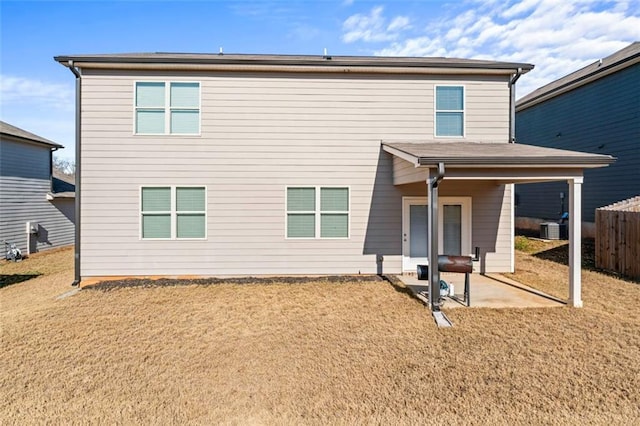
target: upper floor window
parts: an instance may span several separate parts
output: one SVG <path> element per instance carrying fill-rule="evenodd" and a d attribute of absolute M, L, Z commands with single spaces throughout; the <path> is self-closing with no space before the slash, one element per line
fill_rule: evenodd
<path fill-rule="evenodd" d="M 136 82 L 135 89 L 135 134 L 200 134 L 200 84 L 196 82 Z"/>
<path fill-rule="evenodd" d="M 349 188 L 345 187 L 287 187 L 287 238 L 349 238 Z"/>
<path fill-rule="evenodd" d="M 464 136 L 465 132 L 464 125 L 464 86 L 435 86 L 435 136 L 440 137 L 459 137 Z"/>

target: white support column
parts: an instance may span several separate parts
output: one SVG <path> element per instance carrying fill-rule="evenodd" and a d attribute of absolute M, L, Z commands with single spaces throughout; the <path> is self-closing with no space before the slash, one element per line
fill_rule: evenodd
<path fill-rule="evenodd" d="M 510 265 L 509 270 L 511 273 L 515 273 L 515 184 L 511 183 L 512 184 L 505 184 L 505 188 L 507 188 L 511 194 L 509 202 L 510 202 L 510 234 L 511 238 L 510 245 L 511 248 L 510 253 Z"/>
<path fill-rule="evenodd" d="M 581 288 L 581 225 L 582 221 L 581 216 L 581 189 L 583 181 L 582 176 L 568 181 L 569 187 L 569 296 L 568 305 L 575 307 L 582 307 Z"/>

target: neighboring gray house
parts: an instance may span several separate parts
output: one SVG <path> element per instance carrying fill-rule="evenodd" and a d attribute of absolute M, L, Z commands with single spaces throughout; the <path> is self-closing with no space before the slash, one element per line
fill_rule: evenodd
<path fill-rule="evenodd" d="M 612 155 L 618 159 L 609 167 L 586 171 L 583 192 L 583 207 L 582 214 L 585 234 L 593 236 L 596 209 L 640 194 L 640 41 L 635 43 L 605 58 L 538 89 L 519 100 L 516 105 L 516 134 L 518 143 Z M 558 219 L 567 208 L 567 184 L 562 182 L 516 186 L 517 202 L 516 213 L 519 223 L 536 223 L 525 218 Z"/>
<path fill-rule="evenodd" d="M 69 178 L 52 170 L 52 152 L 63 146 L 11 125 L 0 121 L 0 240 L 15 242 L 24 254 L 61 246 L 74 244 L 74 184 Z M 29 223 L 31 232 L 27 234 L 27 223 Z"/>
<path fill-rule="evenodd" d="M 54 58 L 75 74 L 78 100 L 76 146 L 80 197 L 79 243 L 76 247 L 76 281 L 103 276 L 208 276 L 294 274 L 362 274 L 415 272 L 417 264 L 428 264 L 435 243 L 441 253 L 466 255 L 479 250 L 478 272 L 513 272 L 513 183 L 550 180 L 570 181 L 573 209 L 579 208 L 583 168 L 609 165 L 611 157 L 511 144 L 513 83 L 534 67 L 529 64 L 460 59 L 151 53 L 61 56 Z M 580 306 L 579 227 L 572 230 L 571 304 Z M 430 206 L 439 206 L 438 214 L 431 214 Z"/>

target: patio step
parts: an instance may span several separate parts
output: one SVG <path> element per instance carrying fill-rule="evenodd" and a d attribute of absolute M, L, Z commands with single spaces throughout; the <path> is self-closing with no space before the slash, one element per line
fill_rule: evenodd
<path fill-rule="evenodd" d="M 433 311 L 433 316 L 438 326 L 439 327 L 448 328 L 453 326 L 452 322 L 446 316 L 442 311 Z"/>

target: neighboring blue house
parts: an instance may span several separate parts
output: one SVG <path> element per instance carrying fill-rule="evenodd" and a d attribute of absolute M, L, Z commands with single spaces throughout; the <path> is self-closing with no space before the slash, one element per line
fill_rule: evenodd
<path fill-rule="evenodd" d="M 0 121 L 0 240 L 14 242 L 26 254 L 50 248 L 74 244 L 75 202 L 75 188 L 72 179 L 52 169 L 52 152 L 63 146 L 4 122 Z M 26 232 L 29 224 L 30 232 Z"/>
<path fill-rule="evenodd" d="M 582 216 L 585 236 L 593 236 L 596 209 L 640 194 L 640 41 L 635 43 L 605 58 L 542 87 L 522 98 L 516 104 L 516 138 L 518 143 L 611 155 L 618 160 L 607 168 L 587 169 L 584 173 Z M 516 185 L 516 227 L 536 223 L 525 218 L 557 220 L 568 207 L 568 191 L 566 183 L 560 182 Z"/>

